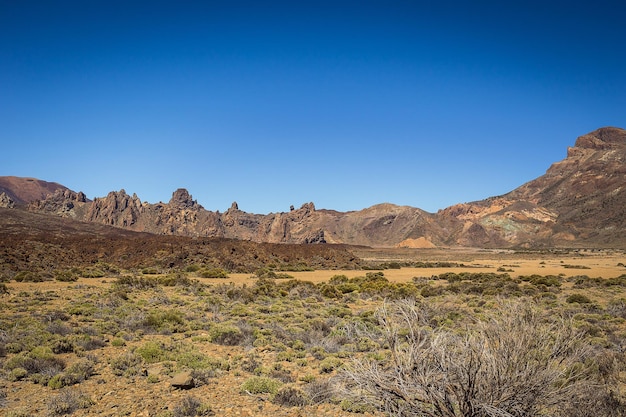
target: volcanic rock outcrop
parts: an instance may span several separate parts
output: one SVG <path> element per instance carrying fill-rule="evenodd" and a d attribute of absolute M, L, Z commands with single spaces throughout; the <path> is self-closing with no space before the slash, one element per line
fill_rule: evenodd
<path fill-rule="evenodd" d="M 313 203 L 306 203 L 297 209 L 292 206 L 288 212 L 261 214 L 246 213 L 235 203 L 224 213 L 206 210 L 184 189 L 177 189 L 168 203 L 144 203 L 135 195 L 130 196 L 123 190 L 90 201 L 81 193 L 76 193 L 56 184 L 61 189 L 28 205 L 27 209 L 131 230 L 166 235 L 178 235 L 196 237 L 221 237 L 272 243 L 344 243 L 353 245 L 419 247 L 446 246 L 497 247 L 603 246 L 626 246 L 626 130 L 606 127 L 579 137 L 573 147 L 569 148 L 565 159 L 552 165 L 545 174 L 504 195 L 452 206 L 435 213 L 429 213 L 414 207 L 380 204 L 359 211 L 341 212 L 317 209 Z M 24 199 L 27 193 L 5 185 L 4 192 L 18 203 L 14 196 L 21 195 Z M 28 183 L 40 184 L 38 193 L 47 183 L 27 178 Z M 15 183 L 15 177 L 1 177 L 0 185 L 10 183 L 9 178 Z"/>

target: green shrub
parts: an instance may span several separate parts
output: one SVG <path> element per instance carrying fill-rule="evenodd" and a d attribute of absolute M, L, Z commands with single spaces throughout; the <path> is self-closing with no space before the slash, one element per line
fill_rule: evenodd
<path fill-rule="evenodd" d="M 174 332 L 181 332 L 186 330 L 185 322 L 182 312 L 175 310 L 158 310 L 149 312 L 144 321 L 144 325 L 152 328 L 158 331 L 167 330 Z"/>
<path fill-rule="evenodd" d="M 201 266 L 196 264 L 192 264 L 185 267 L 184 271 L 186 272 L 190 272 L 191 273 L 199 271 L 201 268 Z"/>
<path fill-rule="evenodd" d="M 57 281 L 66 282 L 73 282 L 78 280 L 78 276 L 73 270 L 69 269 L 65 270 L 58 270 L 54 271 L 54 276 Z"/>
<path fill-rule="evenodd" d="M 168 359 L 168 352 L 163 344 L 158 342 L 153 341 L 149 341 L 144 344 L 136 349 L 135 352 L 138 355 L 147 363 L 155 363 L 163 361 Z"/>
<path fill-rule="evenodd" d="M 114 374 L 118 376 L 133 376 L 138 374 L 143 361 L 142 357 L 136 353 L 132 352 L 110 359 L 109 362 L 110 365 Z"/>
<path fill-rule="evenodd" d="M 192 281 L 183 273 L 178 272 L 176 273 L 172 273 L 165 276 L 159 277 L 157 278 L 157 282 L 161 285 L 171 287 L 175 286 L 179 286 L 186 287 L 192 285 Z"/>
<path fill-rule="evenodd" d="M 27 377 L 29 373 L 27 370 L 21 367 L 12 368 L 8 375 L 7 379 L 10 381 L 18 381 L 23 379 Z"/>
<path fill-rule="evenodd" d="M 228 278 L 228 274 L 224 269 L 220 268 L 206 268 L 208 269 L 203 269 L 197 274 L 203 278 Z"/>
<path fill-rule="evenodd" d="M 4 364 L 4 369 L 10 371 L 17 368 L 22 368 L 26 370 L 28 375 L 39 374 L 54 375 L 62 371 L 65 367 L 65 361 L 55 355 L 49 347 L 38 347 L 29 352 L 22 352 L 8 359 Z M 22 371 L 17 371 L 18 375 L 22 375 Z"/>
<path fill-rule="evenodd" d="M 50 280 L 49 278 L 42 274 L 29 271 L 20 271 L 14 276 L 14 280 L 18 282 L 42 282 Z"/>
<path fill-rule="evenodd" d="M 341 298 L 344 294 L 334 285 L 326 283 L 321 283 L 319 286 L 319 291 L 321 295 L 327 298 L 335 298 L 333 299 Z"/>
<path fill-rule="evenodd" d="M 231 325 L 223 324 L 217 324 L 210 329 L 209 334 L 210 341 L 214 343 L 229 346 L 234 346 L 239 344 L 243 341 L 245 336 L 239 328 Z"/>
<path fill-rule="evenodd" d="M 59 416 L 64 416 L 72 414 L 75 411 L 82 408 L 88 408 L 94 403 L 88 396 L 79 391 L 68 389 L 64 389 L 57 395 L 50 397 L 47 403 L 47 408 L 48 416 L 54 417 Z"/>
<path fill-rule="evenodd" d="M 84 278 L 100 278 L 105 276 L 105 273 L 101 270 L 97 268 L 93 267 L 91 268 L 85 268 L 85 269 L 81 271 L 81 276 Z"/>
<path fill-rule="evenodd" d="M 577 294 L 572 294 L 567 297 L 566 300 L 567 303 L 590 304 L 593 301 L 588 297 L 582 294 L 575 293 Z"/>
<path fill-rule="evenodd" d="M 179 367 L 188 368 L 195 370 L 217 370 L 219 369 L 227 371 L 230 367 L 228 361 L 221 359 L 216 359 L 204 354 L 200 352 L 192 352 L 184 352 L 180 353 L 174 357 Z"/>
<path fill-rule="evenodd" d="M 245 381 L 241 386 L 241 393 L 260 394 L 268 393 L 271 394 L 276 394 L 283 384 L 281 381 L 272 378 L 260 376 L 253 376 Z"/>
<path fill-rule="evenodd" d="M 321 361 L 320 364 L 320 372 L 323 373 L 330 373 L 341 366 L 343 363 L 339 358 L 333 357 L 327 357 Z"/>
<path fill-rule="evenodd" d="M 113 285 L 115 289 L 133 289 L 144 290 L 158 287 L 158 281 L 155 279 L 138 276 L 121 276 L 116 279 Z"/>
<path fill-rule="evenodd" d="M 117 347 L 121 347 L 126 346 L 126 341 L 123 339 L 119 337 L 115 337 L 117 338 L 112 339 L 111 344 L 112 346 Z"/>

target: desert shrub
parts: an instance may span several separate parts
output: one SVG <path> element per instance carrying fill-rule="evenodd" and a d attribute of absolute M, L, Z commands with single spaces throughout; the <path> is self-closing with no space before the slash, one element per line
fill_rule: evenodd
<path fill-rule="evenodd" d="M 569 303 L 588 304 L 593 303 L 591 299 L 585 295 L 577 293 L 569 295 L 566 299 L 566 302 Z"/>
<path fill-rule="evenodd" d="M 425 284 L 420 290 L 420 295 L 425 298 L 439 296 L 443 294 L 445 290 L 444 287 L 440 286 L 434 287 L 428 284 Z"/>
<path fill-rule="evenodd" d="M 623 274 L 618 277 L 610 278 L 603 280 L 603 284 L 608 287 L 615 286 L 626 287 L 626 274 Z"/>
<path fill-rule="evenodd" d="M 54 272 L 54 276 L 55 280 L 63 282 L 72 282 L 77 281 L 79 277 L 77 273 L 71 269 L 66 269 L 64 270 L 55 270 Z"/>
<path fill-rule="evenodd" d="M 273 280 L 278 279 L 291 279 L 295 278 L 291 275 L 281 272 L 276 272 L 270 268 L 264 267 L 265 268 L 260 268 L 255 271 L 254 276 L 260 279 L 269 279 Z"/>
<path fill-rule="evenodd" d="M 245 337 L 241 330 L 237 327 L 232 325 L 224 324 L 217 324 L 211 328 L 209 332 L 209 337 L 211 342 L 223 345 L 230 346 L 234 346 L 239 344 L 243 341 Z"/>
<path fill-rule="evenodd" d="M 5 283 L 4 282 L 0 282 L 0 295 L 2 295 L 9 294 L 9 290 Z"/>
<path fill-rule="evenodd" d="M 111 346 L 117 347 L 121 347 L 126 346 L 126 342 L 123 338 L 119 337 L 116 337 L 111 340 Z"/>
<path fill-rule="evenodd" d="M 74 345 L 71 340 L 67 338 L 63 338 L 58 340 L 57 340 L 52 344 L 51 348 L 53 352 L 53 353 L 57 354 L 64 353 L 70 353 L 74 351 Z"/>
<path fill-rule="evenodd" d="M 528 282 L 535 286 L 556 287 L 560 287 L 562 283 L 561 278 L 557 276 L 551 275 L 542 276 L 537 274 L 535 274 L 528 276 L 520 276 L 519 279 L 523 281 Z"/>
<path fill-rule="evenodd" d="M 275 363 L 273 367 L 267 374 L 267 376 L 280 381 L 284 383 L 291 383 L 297 381 L 293 373 L 286 369 L 284 369 L 280 363 Z"/>
<path fill-rule="evenodd" d="M 186 287 L 191 285 L 192 283 L 188 276 L 180 272 L 172 273 L 157 278 L 157 282 L 161 285 L 171 287 L 175 286 L 179 286 Z"/>
<path fill-rule="evenodd" d="M 276 394 L 283 383 L 280 381 L 272 378 L 260 376 L 254 376 L 249 378 L 242 384 L 240 389 L 242 393 L 257 394 Z"/>
<path fill-rule="evenodd" d="M 182 399 L 173 407 L 172 412 L 172 417 L 189 417 L 206 416 L 210 416 L 215 415 L 208 404 L 204 404 L 200 402 L 197 398 L 191 396 L 187 396 Z"/>
<path fill-rule="evenodd" d="M 176 354 L 172 359 L 176 360 L 178 366 L 184 368 L 188 368 L 196 370 L 206 370 L 213 371 L 220 370 L 227 371 L 230 369 L 230 365 L 228 361 L 223 359 L 217 359 L 200 352 L 194 351 L 183 351 Z"/>
<path fill-rule="evenodd" d="M 102 270 L 95 267 L 84 268 L 80 273 L 81 277 L 86 278 L 100 278 L 105 276 L 105 274 Z"/>
<path fill-rule="evenodd" d="M 26 375 L 23 374 L 20 379 L 29 375 L 42 374 L 50 377 L 59 373 L 65 368 L 65 361 L 61 358 L 56 356 L 49 347 L 38 347 L 27 353 L 22 352 L 6 360 L 4 364 L 4 369 L 8 371 L 18 368 L 25 369 Z M 23 371 L 15 371 L 22 375 Z"/>
<path fill-rule="evenodd" d="M 143 290 L 155 288 L 158 286 L 158 282 L 156 279 L 139 276 L 124 275 L 117 278 L 113 285 L 115 290 L 124 289 L 132 289 Z"/>
<path fill-rule="evenodd" d="M 289 280 L 277 283 L 279 291 L 283 291 L 287 292 L 291 296 L 297 296 L 292 298 L 302 299 L 305 298 L 319 295 L 316 285 L 312 282 L 308 281 L 304 281 L 296 279 Z"/>
<path fill-rule="evenodd" d="M 106 346 L 106 342 L 100 337 L 96 336 L 92 336 L 85 334 L 77 336 L 73 339 L 72 343 L 74 346 L 86 351 L 89 351 L 101 348 Z"/>
<path fill-rule="evenodd" d="M 29 373 L 27 370 L 21 367 L 12 368 L 7 377 L 8 380 L 13 382 L 21 380 L 27 377 Z"/>
<path fill-rule="evenodd" d="M 143 363 L 142 357 L 138 354 L 133 352 L 129 352 L 120 356 L 109 359 L 109 364 L 111 368 L 113 373 L 118 376 L 133 376 L 138 374 Z"/>
<path fill-rule="evenodd" d="M 52 278 L 46 276 L 46 275 L 41 273 L 29 271 L 20 271 L 15 275 L 13 279 L 18 282 L 41 282 L 48 281 Z"/>
<path fill-rule="evenodd" d="M 558 411 L 564 405 L 584 395 L 590 381 L 589 368 L 584 364 L 590 350 L 569 320 L 544 318 L 532 306 L 521 303 L 508 303 L 495 310 L 489 320 L 478 322 L 465 333 L 429 327 L 425 308 L 412 301 L 403 301 L 383 306 L 378 313 L 391 355 L 390 361 L 368 358 L 355 359 L 341 371 L 343 395 L 350 401 L 383 410 L 394 416 L 422 415 L 447 417 L 492 416 L 526 416 Z"/>
<path fill-rule="evenodd" d="M 302 389 L 310 403 L 314 404 L 318 404 L 330 402 L 334 397 L 336 393 L 335 387 L 331 380 L 327 378 L 317 378 L 319 379 L 314 379 L 302 387 Z"/>
<path fill-rule="evenodd" d="M 626 319 L 626 299 L 619 299 L 617 300 L 612 300 L 608 303 L 606 308 L 606 312 L 612 316 L 621 318 Z"/>
<path fill-rule="evenodd" d="M 256 354 L 252 353 L 241 359 L 240 368 L 244 371 L 250 373 L 255 373 L 256 370 L 262 366 L 262 362 L 260 357 Z"/>
<path fill-rule="evenodd" d="M 343 293 L 334 285 L 326 283 L 321 283 L 318 288 L 321 295 L 327 298 L 332 298 L 337 299 L 342 297 Z"/>
<path fill-rule="evenodd" d="M 298 262 L 298 263 L 293 264 L 287 263 L 289 264 L 282 264 L 277 267 L 281 271 L 299 272 L 308 271 L 313 271 L 316 269 L 302 262 Z"/>
<path fill-rule="evenodd" d="M 27 410 L 22 408 L 17 408 L 19 409 L 6 410 L 6 412 L 3 417 L 32 417 L 32 416 L 31 412 Z"/>
<path fill-rule="evenodd" d="M 164 344 L 159 342 L 153 341 L 149 341 L 140 346 L 135 349 L 135 353 L 141 357 L 146 363 L 155 363 L 163 361 L 169 358 L 168 354 L 168 350 Z"/>
<path fill-rule="evenodd" d="M 272 400 L 273 403 L 283 406 L 292 407 L 303 407 L 309 403 L 308 399 L 305 393 L 300 389 L 294 386 L 282 386 L 276 393 L 273 397 Z"/>
<path fill-rule="evenodd" d="M 198 275 L 203 278 L 228 278 L 228 272 L 221 268 L 206 268 L 206 269 L 199 270 Z"/>
<path fill-rule="evenodd" d="M 323 359 L 320 363 L 319 367 L 321 373 L 330 373 L 341 366 L 344 362 L 340 359 L 335 357 L 330 357 L 330 356 Z"/>
<path fill-rule="evenodd" d="M 47 415 L 51 417 L 64 416 L 71 414 L 75 411 L 82 408 L 88 408 L 94 403 L 89 397 L 80 391 L 66 388 L 58 394 L 51 397 L 47 402 Z"/>
<path fill-rule="evenodd" d="M 172 310 L 154 310 L 149 312 L 144 321 L 144 326 L 151 328 L 157 331 L 164 331 L 164 330 L 175 333 L 180 332 L 184 332 L 186 329 L 186 324 L 183 315 L 180 311 L 171 309 Z"/>
<path fill-rule="evenodd" d="M 187 265 L 184 269 L 185 272 L 189 272 L 191 273 L 199 271 L 202 267 L 201 265 L 195 264 L 190 264 L 192 265 Z"/>
<path fill-rule="evenodd" d="M 340 406 L 343 411 L 354 413 L 364 413 L 368 412 L 373 411 L 373 407 L 371 405 L 363 404 L 347 399 L 343 399 L 340 403 Z"/>
<path fill-rule="evenodd" d="M 257 280 L 251 288 L 252 293 L 255 295 L 255 298 L 259 296 L 265 296 L 273 298 L 276 298 L 280 296 L 280 290 L 275 280 L 266 277 L 262 277 Z"/>

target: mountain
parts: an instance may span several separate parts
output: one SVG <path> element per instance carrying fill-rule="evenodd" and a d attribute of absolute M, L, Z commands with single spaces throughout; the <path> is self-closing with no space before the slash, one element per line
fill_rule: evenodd
<path fill-rule="evenodd" d="M 24 205 L 35 200 L 45 199 L 49 195 L 58 190 L 67 190 L 67 187 L 61 185 L 53 182 L 48 182 L 33 178 L 26 178 L 11 176 L 0 177 L 0 196 L 4 194 L 5 205 L 10 204 L 9 200 L 18 205 Z"/>
<path fill-rule="evenodd" d="M 579 137 L 574 146 L 569 148 L 565 159 L 552 165 L 543 176 L 531 181 L 504 195 L 476 202 L 455 205 L 438 213 L 440 217 L 457 219 L 463 222 L 463 230 L 452 233 L 449 244 L 520 246 L 528 247 L 585 245 L 604 246 L 626 246 L 626 140 L 626 130 L 617 128 L 605 127 Z"/>
<path fill-rule="evenodd" d="M 135 231 L 163 235 L 228 238 L 273 243 L 342 243 L 354 245 L 415 247 L 454 246 L 489 247 L 626 246 L 626 130 L 606 127 L 579 137 L 565 159 L 552 165 L 545 174 L 504 195 L 452 206 L 435 213 L 429 213 L 418 208 L 384 203 L 358 211 L 342 212 L 316 209 L 312 202 L 286 212 L 263 215 L 240 211 L 236 202 L 224 213 L 206 210 L 184 189 L 177 189 L 168 203 L 149 204 L 121 190 L 90 201 L 84 195 L 59 186 L 44 198 L 26 199 L 26 193 L 16 187 L 39 180 L 27 179 L 0 182 L 14 184 L 13 188 L 5 186 L 6 195 L 20 196 L 20 201 L 29 201 L 28 211 L 50 214 Z"/>

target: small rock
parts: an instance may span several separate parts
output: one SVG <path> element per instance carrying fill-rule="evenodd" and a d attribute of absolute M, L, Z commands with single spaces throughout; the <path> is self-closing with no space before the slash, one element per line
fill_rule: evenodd
<path fill-rule="evenodd" d="M 182 372 L 173 376 L 173 377 L 170 383 L 172 387 L 180 389 L 192 389 L 195 385 L 191 372 Z"/>

